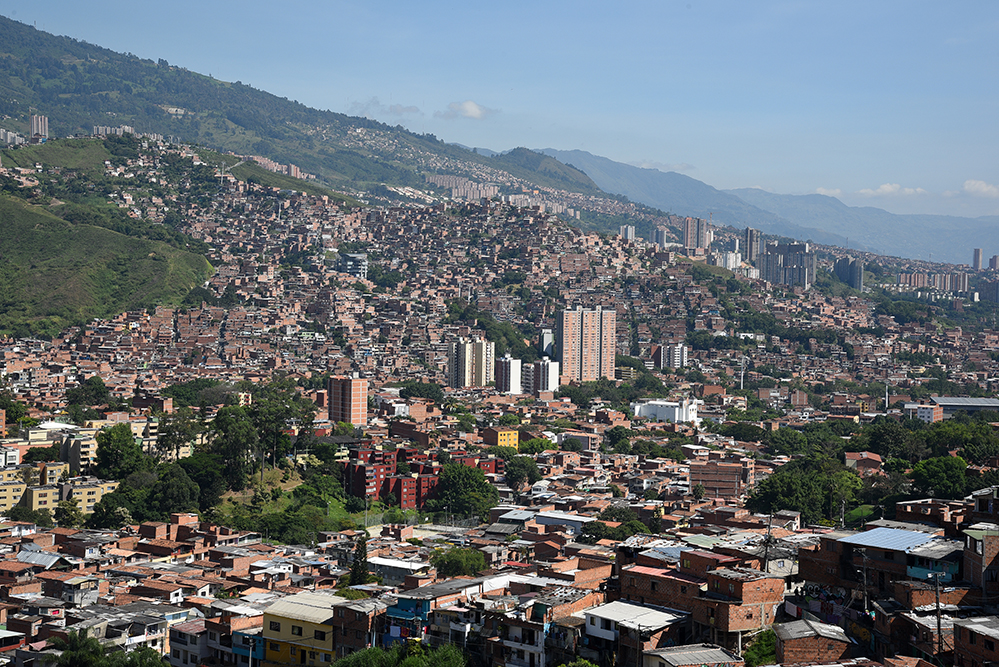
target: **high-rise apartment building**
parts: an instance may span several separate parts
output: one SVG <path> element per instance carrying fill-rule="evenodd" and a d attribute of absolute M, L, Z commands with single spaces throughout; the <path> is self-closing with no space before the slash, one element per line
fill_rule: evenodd
<path fill-rule="evenodd" d="M 976 272 L 982 270 L 983 266 L 983 249 L 979 248 L 975 248 L 973 254 L 973 268 Z"/>
<path fill-rule="evenodd" d="M 554 333 L 551 329 L 543 328 L 539 336 L 538 348 L 539 354 L 543 356 L 554 357 L 555 339 Z"/>
<path fill-rule="evenodd" d="M 702 250 L 700 254 L 704 254 L 710 246 L 712 239 L 712 235 L 709 222 L 699 218 L 687 217 L 684 221 L 684 246 L 688 254 L 696 254 L 696 250 Z"/>
<path fill-rule="evenodd" d="M 496 360 L 495 376 L 496 390 L 501 393 L 513 395 L 517 395 L 523 393 L 522 388 L 522 360 L 511 357 L 508 352 L 505 356 Z"/>
<path fill-rule="evenodd" d="M 792 286 L 801 286 L 808 290 L 815 281 L 816 265 L 816 258 L 815 253 L 810 251 L 808 243 L 769 244 L 758 258 L 758 266 L 760 273 L 760 278 L 771 283 Z"/>
<path fill-rule="evenodd" d="M 634 241 L 636 237 L 636 233 L 634 225 L 621 225 L 619 229 L 619 233 L 622 238 L 626 241 Z"/>
<path fill-rule="evenodd" d="M 30 115 L 29 139 L 48 139 L 48 116 Z"/>
<path fill-rule="evenodd" d="M 664 249 L 669 241 L 669 231 L 663 227 L 657 227 L 653 233 L 653 241 L 660 249 Z"/>
<path fill-rule="evenodd" d="M 366 427 L 368 406 L 367 399 L 368 380 L 356 377 L 333 376 L 328 383 L 329 405 L 329 418 L 331 422 L 346 422 L 358 427 Z"/>
<path fill-rule="evenodd" d="M 450 344 L 448 352 L 448 383 L 452 388 L 473 387 L 484 387 L 494 381 L 495 361 L 495 345 L 492 341 L 478 340 L 471 341 L 463 338 Z"/>
<path fill-rule="evenodd" d="M 682 368 L 687 366 L 688 356 L 688 349 L 685 344 L 678 344 L 676 345 L 670 345 L 666 346 L 663 354 L 662 363 L 662 368 Z"/>
<path fill-rule="evenodd" d="M 559 363 L 546 357 L 522 366 L 522 386 L 525 392 L 529 392 L 536 395 L 542 392 L 555 392 L 560 385 Z"/>
<path fill-rule="evenodd" d="M 762 248 L 762 236 L 761 231 L 747 227 L 745 231 L 744 248 L 744 257 L 746 261 L 754 262 L 758 257 Z"/>
<path fill-rule="evenodd" d="M 595 309 L 585 309 L 580 305 L 573 310 L 564 310 L 557 320 L 556 340 L 560 366 L 562 374 L 570 380 L 583 381 L 591 381 L 603 378 L 615 379 L 616 329 L 616 311 L 612 309 L 604 309 L 599 306 Z"/>
<path fill-rule="evenodd" d="M 847 258 L 843 258 L 836 261 L 834 268 L 834 272 L 837 277 L 854 289 L 862 291 L 864 286 L 864 266 L 862 261 L 858 259 Z"/>
<path fill-rule="evenodd" d="M 993 255 L 989 261 L 989 269 L 992 270 L 999 268 L 999 255 Z"/>

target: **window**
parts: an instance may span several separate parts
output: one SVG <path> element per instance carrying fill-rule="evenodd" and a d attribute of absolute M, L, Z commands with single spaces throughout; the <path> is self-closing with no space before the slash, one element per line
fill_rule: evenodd
<path fill-rule="evenodd" d="M 969 644 L 974 645 L 976 644 L 976 636 L 973 632 L 971 634 L 969 630 Z"/>
<path fill-rule="evenodd" d="M 274 621 L 270 621 L 269 624 L 269 628 L 271 631 L 280 632 L 281 630 L 281 624 L 278 622 Z"/>
<path fill-rule="evenodd" d="M 332 657 L 331 654 L 325 653 L 324 652 L 322 661 L 328 663 L 332 661 Z"/>
<path fill-rule="evenodd" d="M 687 568 L 691 568 L 691 561 L 688 559 L 683 559 L 681 565 L 682 563 L 682 567 Z"/>
<path fill-rule="evenodd" d="M 249 660 L 248 656 L 242 655 L 241 656 L 241 660 L 239 660 L 243 663 L 247 663 L 250 661 Z"/>
<path fill-rule="evenodd" d="M 595 617 L 591 616 L 589 620 L 590 620 L 590 625 L 594 625 L 596 624 L 596 620 Z"/>
<path fill-rule="evenodd" d="M 341 608 L 337 610 L 338 612 L 338 616 L 342 618 L 345 617 L 345 610 L 342 608 Z"/>
<path fill-rule="evenodd" d="M 314 633 L 314 638 L 317 640 L 321 641 L 325 641 L 326 639 L 326 633 L 325 631 L 315 630 Z"/>
<path fill-rule="evenodd" d="M 686 594 L 687 592 L 687 586 L 682 586 L 681 585 L 680 590 L 682 594 Z"/>
<path fill-rule="evenodd" d="M 269 642 L 269 650 L 274 651 L 279 651 L 280 647 L 278 643 L 271 642 L 270 644 Z"/>
<path fill-rule="evenodd" d="M 986 650 L 993 651 L 995 650 L 995 646 L 994 641 L 987 639 L 985 640 L 984 641 L 984 646 Z"/>
<path fill-rule="evenodd" d="M 180 658 L 180 653 L 179 649 L 173 649 L 172 653 L 172 657 L 178 659 Z"/>
<path fill-rule="evenodd" d="M 316 658 L 316 652 L 312 651 L 309 651 L 308 654 L 310 660 L 315 660 Z"/>
<path fill-rule="evenodd" d="M 364 633 L 360 630 L 356 630 L 355 633 L 355 638 L 359 640 L 360 640 L 364 639 Z"/>
<path fill-rule="evenodd" d="M 291 628 L 291 634 L 295 636 L 302 636 L 303 634 L 303 628 L 300 626 L 292 625 Z"/>
<path fill-rule="evenodd" d="M 290 655 L 292 656 L 296 656 L 297 654 L 297 647 L 293 646 L 291 646 L 290 649 Z"/>
<path fill-rule="evenodd" d="M 651 590 L 654 592 L 658 591 L 657 590 L 657 582 L 653 581 L 652 583 L 651 581 Z"/>
<path fill-rule="evenodd" d="M 217 634 L 214 632 L 209 632 L 208 634 L 209 640 L 214 641 L 217 639 Z"/>
<path fill-rule="evenodd" d="M 734 593 L 734 590 L 735 588 L 733 583 L 729 583 L 728 585 L 728 589 L 730 593 Z"/>

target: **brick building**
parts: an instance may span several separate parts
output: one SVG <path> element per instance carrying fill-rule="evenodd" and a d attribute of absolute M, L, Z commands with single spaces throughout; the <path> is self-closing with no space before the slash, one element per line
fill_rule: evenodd
<path fill-rule="evenodd" d="M 843 629 L 837 626 L 804 619 L 773 626 L 776 639 L 776 651 L 777 663 L 782 664 L 805 663 L 822 663 L 838 661 L 849 657 L 851 644 Z"/>

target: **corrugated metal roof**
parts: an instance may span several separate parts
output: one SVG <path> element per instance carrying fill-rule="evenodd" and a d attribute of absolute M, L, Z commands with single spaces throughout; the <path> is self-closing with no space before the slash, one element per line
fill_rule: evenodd
<path fill-rule="evenodd" d="M 958 406 L 965 405 L 975 407 L 990 407 L 999 409 L 999 399 L 979 398 L 949 397 L 931 397 L 931 401 L 942 406 Z"/>
<path fill-rule="evenodd" d="M 876 528 L 876 529 L 838 540 L 842 543 L 860 547 L 867 547 L 898 551 L 904 551 L 920 545 L 935 539 L 933 535 L 904 530 L 888 528 Z"/>

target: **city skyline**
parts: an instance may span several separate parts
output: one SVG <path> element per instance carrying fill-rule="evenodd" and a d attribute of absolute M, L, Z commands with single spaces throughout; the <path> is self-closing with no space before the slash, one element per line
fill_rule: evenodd
<path fill-rule="evenodd" d="M 289 6 L 282 12 L 254 12 L 254 5 L 140 6 L 108 1 L 85 6 L 59 1 L 36 7 L 0 1 L 0 13 L 45 30 L 249 85 L 317 107 L 376 119 L 460 144 L 503 150 L 519 146 L 585 150 L 623 162 L 681 172 L 719 188 L 756 187 L 787 194 L 830 193 L 850 205 L 872 205 L 897 213 L 942 213 L 973 216 L 999 213 L 999 173 L 989 157 L 999 142 L 991 119 L 999 94 L 983 82 L 999 56 L 990 48 L 999 27 L 999 10 L 987 3 L 968 3 L 957 7 L 898 3 L 817 6 L 778 2 L 749 7 L 733 3 L 630 4 L 623 9 L 590 5 L 579 11 L 563 3 L 454 8 L 436 4 L 388 8 L 348 3 Z"/>

